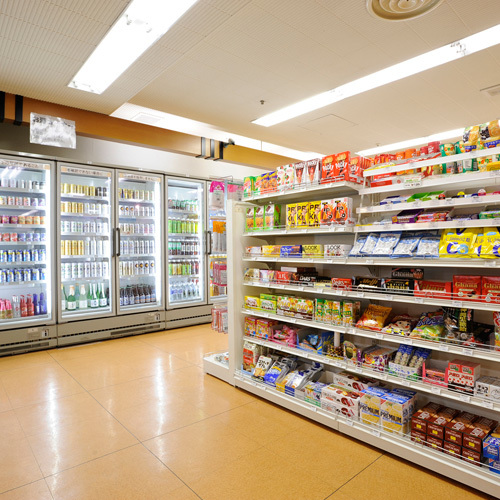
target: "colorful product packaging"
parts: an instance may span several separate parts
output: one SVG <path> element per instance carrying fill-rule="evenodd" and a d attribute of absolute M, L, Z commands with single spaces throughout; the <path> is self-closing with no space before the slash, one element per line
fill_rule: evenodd
<path fill-rule="evenodd" d="M 263 256 L 274 256 L 279 257 L 281 249 L 280 245 L 265 245 L 261 247 Z"/>
<path fill-rule="evenodd" d="M 318 258 L 323 256 L 323 245 L 315 244 L 313 245 L 302 245 L 302 253 L 303 257 L 309 257 Z"/>
<path fill-rule="evenodd" d="M 246 309 L 260 309 L 260 298 L 255 296 L 245 296 L 244 301 L 244 305 Z"/>
<path fill-rule="evenodd" d="M 483 276 L 482 279 L 482 293 L 481 291 L 482 298 L 485 302 L 494 303 L 500 304 L 500 276 Z"/>
<path fill-rule="evenodd" d="M 453 278 L 453 292 L 455 300 L 461 300 L 476 301 L 480 300 L 482 292 L 482 280 L 481 276 L 463 275 L 454 275 Z"/>
<path fill-rule="evenodd" d="M 254 229 L 257 230 L 262 230 L 264 226 L 264 206 L 257 206 L 259 207 L 255 207 L 254 218 Z"/>
<path fill-rule="evenodd" d="M 254 189 L 255 177 L 251 176 L 244 178 L 243 187 L 243 196 L 244 198 L 251 197 L 253 194 Z"/>
<path fill-rule="evenodd" d="M 286 207 L 286 228 L 288 229 L 297 227 L 297 205 L 298 204 L 295 203 L 291 204 L 287 204 Z"/>
<path fill-rule="evenodd" d="M 264 311 L 273 312 L 271 313 L 276 313 L 277 305 L 277 297 L 276 295 L 266 294 L 260 294 L 260 309 Z"/>
<path fill-rule="evenodd" d="M 306 162 L 306 170 L 305 174 L 306 178 L 306 185 L 311 186 L 317 185 L 319 181 L 320 174 L 321 168 L 321 159 L 313 159 L 315 160 L 310 160 Z"/>
<path fill-rule="evenodd" d="M 270 204 L 265 206 L 264 211 L 264 229 L 269 229 L 269 230 L 278 228 L 281 224 L 281 206 L 274 204 Z"/>
<path fill-rule="evenodd" d="M 298 258 L 302 257 L 302 246 L 300 245 L 282 245 L 281 248 L 280 256 L 289 258 L 293 257 Z"/>
<path fill-rule="evenodd" d="M 296 218 L 297 222 L 296 226 L 299 228 L 307 228 L 309 225 L 309 202 L 300 202 L 302 203 L 297 203 L 297 216 Z"/>
<path fill-rule="evenodd" d="M 244 334 L 247 336 L 255 336 L 256 334 L 256 324 L 257 318 L 249 316 L 247 316 L 246 318 L 245 316 L 244 327 Z"/>
<path fill-rule="evenodd" d="M 308 215 L 309 222 L 309 226 L 312 227 L 320 227 L 320 223 L 321 201 L 317 201 L 313 202 L 310 202 L 308 207 L 309 211 L 309 217 Z"/>
<path fill-rule="evenodd" d="M 294 183 L 295 187 L 299 187 L 306 184 L 306 162 L 299 162 L 294 165 Z"/>
<path fill-rule="evenodd" d="M 256 322 L 256 337 L 266 340 L 272 339 L 273 333 L 273 327 L 279 323 L 275 320 L 263 319 L 258 319 Z"/>
<path fill-rule="evenodd" d="M 246 222 L 246 230 L 251 232 L 254 228 L 255 211 L 255 207 L 249 207 L 251 208 L 246 208 L 245 212 Z"/>

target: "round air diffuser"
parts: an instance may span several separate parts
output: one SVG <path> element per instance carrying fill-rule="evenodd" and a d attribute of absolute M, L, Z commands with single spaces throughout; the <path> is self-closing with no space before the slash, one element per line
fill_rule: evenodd
<path fill-rule="evenodd" d="M 368 11 L 375 16 L 386 20 L 395 21 L 404 21 L 424 15 L 436 8 L 444 0 L 367 0 L 366 2 Z"/>

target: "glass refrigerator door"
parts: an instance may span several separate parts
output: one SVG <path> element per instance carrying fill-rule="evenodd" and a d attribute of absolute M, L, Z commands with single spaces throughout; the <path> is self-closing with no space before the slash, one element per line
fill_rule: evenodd
<path fill-rule="evenodd" d="M 144 175 L 125 172 L 118 172 L 118 208 L 119 236 L 117 245 L 119 290 L 119 313 L 134 312 L 161 308 L 163 304 L 162 292 L 163 288 L 162 273 L 162 176 Z"/>
<path fill-rule="evenodd" d="M 168 308 L 187 307 L 191 305 L 206 304 L 206 284 L 204 232 L 204 213 L 205 185 L 203 181 L 189 181 L 167 178 L 168 220 Z"/>
<path fill-rule="evenodd" d="M 53 254 L 51 230 L 52 184 L 51 176 L 53 172 L 52 164 L 47 162 L 23 161 L 12 158 L 0 158 L 0 329 L 20 328 L 26 325 L 53 323 L 53 291 L 52 282 L 53 272 L 50 260 Z"/>
<path fill-rule="evenodd" d="M 60 285 L 59 296 L 60 318 L 65 321 L 113 315 L 114 311 L 113 302 L 113 289 L 111 277 L 112 250 L 111 243 L 112 216 L 111 203 L 112 170 L 62 165 L 60 169 L 59 196 L 60 209 L 59 213 L 60 257 Z"/>

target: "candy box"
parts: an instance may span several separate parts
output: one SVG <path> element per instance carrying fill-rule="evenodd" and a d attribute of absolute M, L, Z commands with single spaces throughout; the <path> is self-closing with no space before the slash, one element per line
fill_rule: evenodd
<path fill-rule="evenodd" d="M 286 207 L 286 227 L 289 228 L 293 228 L 297 227 L 297 204 L 295 203 L 293 204 L 287 204 Z"/>
<path fill-rule="evenodd" d="M 498 422 L 497 422 L 485 417 L 479 417 L 471 423 L 467 425 L 463 432 L 463 441 L 462 446 L 480 453 L 482 451 L 483 441 L 491 432 L 497 426 Z"/>
<path fill-rule="evenodd" d="M 302 245 L 302 251 L 303 257 L 313 257 L 317 258 L 323 256 L 323 245 L 315 244 L 313 245 Z"/>
<path fill-rule="evenodd" d="M 282 245 L 281 248 L 280 256 L 283 257 L 293 257 L 298 258 L 302 257 L 302 246 L 300 245 Z"/>
<path fill-rule="evenodd" d="M 331 279 L 331 285 L 332 289 L 352 290 L 352 280 L 348 278 L 335 278 L 335 277 Z"/>
<path fill-rule="evenodd" d="M 262 252 L 262 250 L 260 246 L 251 246 L 245 248 L 245 252 L 247 255 L 256 256 L 260 256 Z"/>
<path fill-rule="evenodd" d="M 417 442 L 424 445 L 427 439 L 427 435 L 423 433 L 417 431 L 412 428 L 410 433 L 412 441 Z"/>
<path fill-rule="evenodd" d="M 476 380 L 480 378 L 481 364 L 472 362 L 465 360 L 455 359 L 449 362 L 448 371 L 448 384 L 450 388 L 470 393 L 473 393 Z"/>
<path fill-rule="evenodd" d="M 351 389 L 338 387 L 331 383 L 330 385 L 323 387 L 321 394 L 322 399 L 328 400 L 341 405 L 355 408 L 357 414 L 359 408 L 359 404 L 361 400 L 361 394 L 358 392 Z"/>
<path fill-rule="evenodd" d="M 310 160 L 306 162 L 306 170 L 305 174 L 306 180 L 306 185 L 310 186 L 317 185 L 319 181 L 319 179 L 321 168 L 321 159 L 313 159 L 315 160 Z"/>
<path fill-rule="evenodd" d="M 264 211 L 264 229 L 274 229 L 279 227 L 281 223 L 281 205 L 270 204 L 265 206 Z"/>
<path fill-rule="evenodd" d="M 312 299 L 296 298 L 296 312 L 295 316 L 299 318 L 306 319 L 312 319 L 314 314 L 314 300 Z"/>
<path fill-rule="evenodd" d="M 253 373 L 252 378 L 254 378 L 263 381 L 264 377 L 268 370 L 271 366 L 273 362 L 272 358 L 267 356 L 261 355 L 258 360 Z"/>
<path fill-rule="evenodd" d="M 275 170 L 274 172 L 270 172 L 268 175 L 268 181 L 267 192 L 276 192 L 277 190 L 277 173 Z"/>
<path fill-rule="evenodd" d="M 422 380 L 424 383 L 428 383 L 442 387 L 447 388 L 448 386 L 448 362 L 441 360 L 437 360 L 425 359 L 422 369 Z"/>
<path fill-rule="evenodd" d="M 294 181 L 295 187 L 299 187 L 306 184 L 306 162 L 300 162 L 295 164 L 294 165 Z"/>
<path fill-rule="evenodd" d="M 309 202 L 300 202 L 302 203 L 297 203 L 297 208 L 296 227 L 301 228 L 307 228 L 309 225 Z"/>
<path fill-rule="evenodd" d="M 496 461 L 500 461 L 500 438 L 491 436 L 489 436 L 483 440 L 483 457 Z"/>
<path fill-rule="evenodd" d="M 396 215 L 392 215 L 392 221 L 394 224 L 409 223 L 413 223 L 417 222 L 418 217 L 423 211 L 423 209 L 408 209 L 400 212 Z"/>
<path fill-rule="evenodd" d="M 244 334 L 247 336 L 255 336 L 256 334 L 256 323 L 257 319 L 258 318 L 246 316 L 248 317 L 245 317 L 244 326 Z"/>
<path fill-rule="evenodd" d="M 276 320 L 258 319 L 256 323 L 256 337 L 266 340 L 272 339 L 273 327 L 279 323 Z"/>
<path fill-rule="evenodd" d="M 479 466 L 481 465 L 481 453 L 476 451 L 469 448 L 463 447 L 462 450 L 462 458 L 467 461 Z"/>
<path fill-rule="evenodd" d="M 320 227 L 320 223 L 321 201 L 312 201 L 314 202 L 309 202 L 309 207 L 308 205 L 309 213 L 309 226 L 312 227 Z"/>
<path fill-rule="evenodd" d="M 419 280 L 415 281 L 414 295 L 417 297 L 438 298 L 439 299 L 451 300 L 452 296 L 452 283 L 450 282 Z"/>
<path fill-rule="evenodd" d="M 443 407 L 437 403 L 431 402 L 413 414 L 411 420 L 411 428 L 416 431 L 422 433 L 427 434 L 427 427 L 429 422 L 433 417 L 437 416 L 438 411 Z"/>
<path fill-rule="evenodd" d="M 270 283 L 274 282 L 275 278 L 275 271 L 273 270 L 266 269 L 263 269 L 259 270 L 259 280 L 264 283 Z"/>
<path fill-rule="evenodd" d="M 243 348 L 243 370 L 250 371 L 254 369 L 257 362 L 259 358 L 264 351 L 264 347 L 245 340 Z"/>
<path fill-rule="evenodd" d="M 258 269 L 253 268 L 249 268 L 245 270 L 245 272 L 244 277 L 245 281 L 258 281 L 260 277 L 260 270 Z"/>
<path fill-rule="evenodd" d="M 398 394 L 390 393 L 383 402 L 381 406 L 381 410 L 382 428 L 387 431 L 402 434 L 406 434 L 410 431 L 410 427 L 412 402 L 410 397 Z"/>
<path fill-rule="evenodd" d="M 280 245 L 265 245 L 261 247 L 263 256 L 276 256 L 276 257 L 280 256 L 280 252 L 281 248 Z"/>
<path fill-rule="evenodd" d="M 442 440 L 444 439 L 446 425 L 456 417 L 459 413 L 459 411 L 451 408 L 443 408 L 438 411 L 436 416 L 431 417 L 428 421 L 427 426 L 427 434 L 438 438 Z"/>
<path fill-rule="evenodd" d="M 379 426 L 381 423 L 381 409 L 390 391 L 379 387 L 371 387 L 362 391 L 361 390 L 360 413 L 360 417 L 361 421 L 369 425 Z"/>
<path fill-rule="evenodd" d="M 245 296 L 244 301 L 245 308 L 250 309 L 260 309 L 260 299 L 259 297 L 251 296 Z"/>
<path fill-rule="evenodd" d="M 339 153 L 335 155 L 334 172 L 334 177 L 336 177 L 338 181 L 351 181 L 350 172 L 350 151 Z"/>
<path fill-rule="evenodd" d="M 287 271 L 275 271 L 275 278 L 276 282 L 281 283 L 289 283 L 291 278 L 291 272 Z"/>
<path fill-rule="evenodd" d="M 363 366 L 370 368 L 377 371 L 385 371 L 387 365 L 391 356 L 395 351 L 396 349 L 374 345 L 366 349 L 363 354 L 362 361 Z"/>
<path fill-rule="evenodd" d="M 295 169 L 293 164 L 289 164 L 284 166 L 284 188 L 286 189 L 290 189 L 293 187 L 295 178 Z"/>
<path fill-rule="evenodd" d="M 330 183 L 336 181 L 335 174 L 335 169 L 334 165 L 335 161 L 335 155 L 325 156 L 322 160 L 321 169 L 320 183 L 325 184 Z"/>
<path fill-rule="evenodd" d="M 309 333 L 309 329 L 299 330 L 299 338 L 298 349 L 317 353 L 318 354 L 326 355 L 330 348 L 334 342 L 334 332 Z"/>
<path fill-rule="evenodd" d="M 276 313 L 277 303 L 277 297 L 274 295 L 265 294 L 261 294 L 260 297 L 260 309 L 264 311 L 273 312 L 271 313 Z"/>
<path fill-rule="evenodd" d="M 320 382 L 311 382 L 304 387 L 305 397 L 305 401 L 316 406 L 321 407 L 321 398 L 322 390 L 327 384 Z"/>
<path fill-rule="evenodd" d="M 472 276 L 455 275 L 453 278 L 453 288 L 454 298 L 457 300 L 467 300 L 478 301 L 482 292 L 482 283 L 481 276 Z"/>
<path fill-rule="evenodd" d="M 245 212 L 246 222 L 246 231 L 250 231 L 254 229 L 255 209 L 257 207 L 249 207 L 251 208 L 246 208 Z"/>
<path fill-rule="evenodd" d="M 325 304 L 326 300 L 324 299 L 315 299 L 315 321 L 322 322 L 326 322 L 325 319 Z"/>
<path fill-rule="evenodd" d="M 264 207 L 262 206 L 257 206 L 259 207 L 255 207 L 254 224 L 254 229 L 259 230 L 259 229 L 263 229 L 264 223 Z"/>
<path fill-rule="evenodd" d="M 496 303 L 500 304 L 500 276 L 482 276 L 482 294 L 484 302 Z"/>
<path fill-rule="evenodd" d="M 257 196 L 258 196 L 262 194 L 262 188 L 264 177 L 268 174 L 262 174 L 256 177 L 255 176 L 254 187 L 254 195 Z"/>
<path fill-rule="evenodd" d="M 414 286 L 414 279 L 390 278 L 383 278 L 382 281 L 382 287 L 393 293 L 409 294 L 407 295 L 413 294 Z"/>
<path fill-rule="evenodd" d="M 333 219 L 330 223 L 343 225 L 350 224 L 354 224 L 353 213 L 353 202 L 352 198 L 344 197 L 346 198 L 338 198 L 331 201 L 331 205 L 333 209 Z"/>
<path fill-rule="evenodd" d="M 354 407 L 343 405 L 341 403 L 337 403 L 330 400 L 321 398 L 321 408 L 326 411 L 330 412 L 336 415 L 351 419 L 358 420 L 359 418 L 357 409 Z"/>
<path fill-rule="evenodd" d="M 437 451 L 443 451 L 443 444 L 444 444 L 443 440 L 436 437 L 435 436 L 427 435 L 426 444 L 428 446 L 435 449 Z"/>
<path fill-rule="evenodd" d="M 328 226 L 333 224 L 335 219 L 335 207 L 334 200 L 322 200 L 321 203 L 320 213 L 319 220 L 320 226 Z"/>
<path fill-rule="evenodd" d="M 424 271 L 423 268 L 391 268 L 391 278 L 417 279 L 423 279 L 424 275 Z"/>
<path fill-rule="evenodd" d="M 444 440 L 443 447 L 443 451 L 451 456 L 460 457 L 462 453 L 462 449 L 461 446 L 451 442 L 445 441 Z"/>
<path fill-rule="evenodd" d="M 243 187 L 243 197 L 245 198 L 249 197 L 253 195 L 255 179 L 255 177 L 251 176 L 244 178 Z"/>
<path fill-rule="evenodd" d="M 276 172 L 277 188 L 279 191 L 284 189 L 285 185 L 285 166 L 281 166 L 277 167 Z"/>
<path fill-rule="evenodd" d="M 462 412 L 452 420 L 446 424 L 445 428 L 444 439 L 449 442 L 459 446 L 460 447 L 462 446 L 463 438 L 463 433 L 467 426 L 467 425 L 472 424 L 473 421 L 479 417 L 471 413 L 467 412 Z"/>
<path fill-rule="evenodd" d="M 351 389 L 359 392 L 373 386 L 377 386 L 379 381 L 372 379 L 355 375 L 348 372 L 341 372 L 339 373 L 333 373 L 333 384 L 339 387 Z"/>
<path fill-rule="evenodd" d="M 278 296 L 277 301 L 277 314 L 286 316 L 291 317 L 295 316 L 296 308 L 296 298 L 289 296 Z"/>
<path fill-rule="evenodd" d="M 352 245 L 340 244 L 326 244 L 323 246 L 324 250 L 324 258 L 339 257 L 347 257 L 352 248 Z"/>

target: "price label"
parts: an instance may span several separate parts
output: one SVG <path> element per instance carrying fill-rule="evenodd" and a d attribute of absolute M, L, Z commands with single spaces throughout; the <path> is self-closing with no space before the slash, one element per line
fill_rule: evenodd
<path fill-rule="evenodd" d="M 357 292 L 356 296 L 360 298 L 363 298 L 364 296 L 364 292 Z"/>
<path fill-rule="evenodd" d="M 376 437 L 380 437 L 380 431 L 376 430 L 373 430 L 371 431 L 374 436 Z"/>
<path fill-rule="evenodd" d="M 450 351 L 449 350 L 449 346 L 446 344 L 439 344 L 439 350 L 446 352 Z"/>
<path fill-rule="evenodd" d="M 385 295 L 385 299 L 388 301 L 393 301 L 393 295 Z"/>
<path fill-rule="evenodd" d="M 468 402 L 467 403 L 471 401 L 471 397 L 469 395 L 461 394 L 459 397 L 460 401 L 464 402 Z"/>
<path fill-rule="evenodd" d="M 329 227 L 329 231 L 334 232 L 337 230 L 337 227 L 332 225 L 332 226 Z"/>
<path fill-rule="evenodd" d="M 392 223 L 384 223 L 383 225 L 382 223 L 383 230 L 391 230 L 391 229 L 393 225 Z"/>
<path fill-rule="evenodd" d="M 431 389 L 431 393 L 438 395 L 440 395 L 441 391 L 442 390 L 438 387 L 432 386 Z"/>
<path fill-rule="evenodd" d="M 382 373 L 380 377 L 383 380 L 388 380 L 388 374 L 386 373 Z"/>
<path fill-rule="evenodd" d="M 486 260 L 484 264 L 487 267 L 496 267 L 496 261 L 494 260 Z"/>
<path fill-rule="evenodd" d="M 367 206 L 366 208 L 365 206 L 365 210 L 366 212 L 370 212 L 374 211 L 374 208 L 376 207 L 371 206 Z M 358 213 L 360 213 L 359 211 Z"/>
<path fill-rule="evenodd" d="M 495 177 L 500 176 L 500 170 L 495 170 L 497 171 L 490 171 L 490 175 L 491 177 Z"/>
<path fill-rule="evenodd" d="M 466 221 L 464 219 L 461 219 L 457 220 L 457 226 L 460 227 L 464 227 L 466 225 Z"/>
<path fill-rule="evenodd" d="M 366 259 L 365 263 L 366 261 L 366 265 L 367 264 L 369 265 L 374 264 L 374 259 Z"/>
<path fill-rule="evenodd" d="M 402 341 L 403 344 L 412 345 L 413 343 L 413 339 L 412 339 L 408 337 L 403 337 L 401 341 Z"/>
<path fill-rule="evenodd" d="M 325 290 L 321 287 L 317 287 L 316 290 L 318 293 L 323 293 L 324 291 Z"/>
<path fill-rule="evenodd" d="M 390 211 L 392 209 L 392 205 L 390 204 L 385 204 L 384 203 L 383 208 L 386 211 Z"/>
<path fill-rule="evenodd" d="M 381 333 L 376 333 L 376 338 L 381 339 L 383 339 L 384 335 Z"/>
<path fill-rule="evenodd" d="M 452 205 L 454 203 L 454 199 L 450 198 L 446 198 L 445 201 L 446 204 L 448 205 Z"/>
<path fill-rule="evenodd" d="M 363 373 L 363 369 L 360 367 L 356 367 L 355 370 L 357 373 Z"/>
<path fill-rule="evenodd" d="M 456 300 L 452 301 L 452 307 L 461 308 L 463 307 L 463 303 L 461 301 L 457 301 Z"/>
<path fill-rule="evenodd" d="M 333 264 L 333 259 L 328 259 L 327 258 L 326 263 L 331 264 Z"/>
<path fill-rule="evenodd" d="M 418 303 L 424 303 L 424 298 L 422 297 L 415 297 L 415 302 Z"/>
<path fill-rule="evenodd" d="M 288 321 L 295 324 L 296 322 L 297 324 L 297 319 L 293 318 L 289 318 Z"/>
<path fill-rule="evenodd" d="M 432 221 L 430 222 L 429 223 L 429 227 L 433 228 L 437 227 L 437 223 L 436 221 Z"/>
<path fill-rule="evenodd" d="M 493 409 L 493 402 L 489 401 L 483 401 L 482 404 L 485 408 L 489 409 Z"/>
<path fill-rule="evenodd" d="M 420 200 L 415 200 L 417 201 L 414 201 L 413 205 L 416 207 L 420 207 L 422 204 Z"/>
<path fill-rule="evenodd" d="M 297 286 L 297 290 L 299 291 L 303 291 L 304 290 L 304 286 Z"/>
<path fill-rule="evenodd" d="M 275 285 L 274 286 L 274 287 L 279 289 L 283 289 L 286 287 L 282 284 L 277 284 Z"/>
<path fill-rule="evenodd" d="M 481 202 L 483 201 L 482 197 L 478 196 L 474 196 L 473 198 L 472 196 L 472 201 L 475 202 Z"/>
<path fill-rule="evenodd" d="M 342 367 L 342 363 L 339 361 L 333 361 L 333 365 L 337 367 Z"/>
<path fill-rule="evenodd" d="M 277 262 L 278 260 L 278 258 L 277 257 L 273 257 L 268 260 L 271 262 Z"/>
<path fill-rule="evenodd" d="M 352 427 L 354 424 L 354 422 L 350 419 L 346 419 L 345 422 L 345 424 Z"/>
<path fill-rule="evenodd" d="M 257 259 L 257 257 L 252 257 L 251 259 L 252 261 L 256 261 Z"/>
<path fill-rule="evenodd" d="M 472 356 L 474 355 L 474 351 L 473 349 L 463 348 L 463 354 L 468 356 Z"/>
<path fill-rule="evenodd" d="M 411 385 L 410 381 L 406 380 L 403 380 L 401 381 L 402 385 L 409 387 Z"/>
<path fill-rule="evenodd" d="M 310 258 L 306 259 L 306 262 L 314 262 L 314 259 L 313 258 Z"/>

